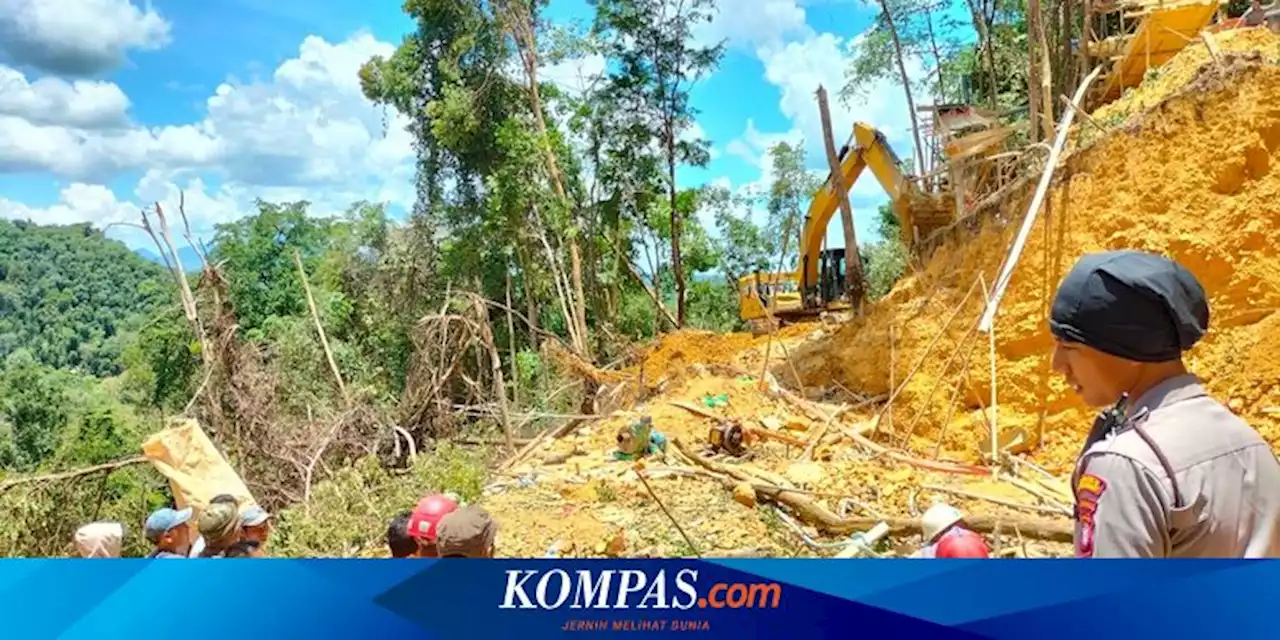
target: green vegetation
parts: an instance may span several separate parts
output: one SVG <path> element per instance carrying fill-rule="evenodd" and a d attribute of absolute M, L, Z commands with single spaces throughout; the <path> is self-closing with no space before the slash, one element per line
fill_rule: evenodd
<path fill-rule="evenodd" d="M 101 233 L 87 225 L 45 226 L 0 220 L 0 360 L 23 348 L 39 362 L 52 367 L 78 370 L 91 375 L 115 375 L 121 371 L 119 357 L 131 331 L 155 309 L 171 301 L 171 288 L 162 268 L 141 258 L 120 243 L 103 241 Z"/>

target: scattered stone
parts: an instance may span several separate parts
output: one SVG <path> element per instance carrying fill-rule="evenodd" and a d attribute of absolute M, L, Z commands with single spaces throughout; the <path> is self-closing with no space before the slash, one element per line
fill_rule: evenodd
<path fill-rule="evenodd" d="M 621 557 L 625 552 L 627 547 L 626 542 L 626 535 L 625 530 L 619 530 L 611 540 L 606 545 L 605 553 L 610 557 Z"/>
<path fill-rule="evenodd" d="M 789 465 L 785 472 L 786 478 L 798 485 L 805 486 L 815 486 L 822 482 L 825 475 L 821 465 L 813 462 L 796 462 Z"/>

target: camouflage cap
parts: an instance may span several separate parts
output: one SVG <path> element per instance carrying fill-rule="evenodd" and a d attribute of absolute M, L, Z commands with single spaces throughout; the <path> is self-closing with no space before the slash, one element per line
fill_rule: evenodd
<path fill-rule="evenodd" d="M 474 505 L 460 508 L 444 517 L 437 526 L 437 546 L 440 557 L 491 557 L 497 530 L 497 524 L 486 510 Z"/>

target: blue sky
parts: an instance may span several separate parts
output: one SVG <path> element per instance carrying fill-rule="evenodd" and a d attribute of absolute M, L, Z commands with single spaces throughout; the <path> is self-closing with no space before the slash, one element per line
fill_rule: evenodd
<path fill-rule="evenodd" d="M 198 236 L 208 237 L 214 225 L 252 212 L 253 200 L 306 198 L 317 213 L 336 213 L 358 199 L 385 201 L 398 211 L 411 205 L 413 158 L 403 119 L 370 105 L 361 97 L 355 72 L 372 54 L 389 54 L 412 25 L 395 2 L 257 0 L 0 0 L 0 217 L 48 223 L 91 222 L 99 226 L 138 220 L 137 209 L 157 201 L 175 210 L 179 191 L 186 191 L 186 209 Z M 705 42 L 726 41 L 727 52 L 718 70 L 693 90 L 698 131 L 713 143 L 713 160 L 706 169 L 682 168 L 678 177 L 683 186 L 715 183 L 746 192 L 769 183 L 766 148 L 782 139 L 804 139 L 811 168 L 825 167 L 814 91 L 821 82 L 833 95 L 839 91 L 851 41 L 869 25 L 875 11 L 861 0 L 721 0 L 717 18 L 698 33 Z M 832 100 L 836 136 L 843 141 L 855 119 L 880 126 L 901 156 L 910 154 L 907 112 L 900 88 L 885 84 L 854 105 Z M 885 199 L 869 174 L 853 190 L 860 240 L 872 239 L 871 212 Z M 587 58 L 543 70 L 543 78 L 572 87 L 582 75 L 599 72 L 603 62 Z M 591 10 L 584 0 L 553 0 L 548 15 L 555 20 L 590 19 Z M 111 234 L 137 247 L 146 245 L 139 233 L 114 226 Z M 837 223 L 829 232 L 831 246 L 843 245 Z"/>

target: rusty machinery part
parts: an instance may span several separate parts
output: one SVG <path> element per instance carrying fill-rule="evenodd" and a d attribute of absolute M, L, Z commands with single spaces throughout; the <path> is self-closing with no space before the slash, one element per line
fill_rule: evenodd
<path fill-rule="evenodd" d="M 647 415 L 629 424 L 619 427 L 616 435 L 617 451 L 626 455 L 640 455 L 649 447 L 652 430 L 652 418 Z"/>
<path fill-rule="evenodd" d="M 722 422 L 710 428 L 708 436 L 708 444 L 713 451 L 723 451 L 733 456 L 738 457 L 747 454 L 746 441 L 746 432 L 739 422 Z"/>

